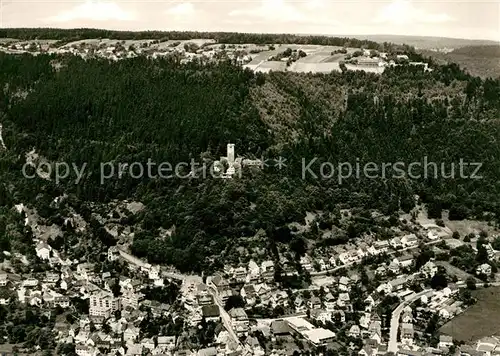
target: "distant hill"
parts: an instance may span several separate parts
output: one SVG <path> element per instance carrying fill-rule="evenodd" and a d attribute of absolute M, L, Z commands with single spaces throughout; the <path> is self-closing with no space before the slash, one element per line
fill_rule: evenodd
<path fill-rule="evenodd" d="M 455 55 L 463 55 L 470 56 L 483 57 L 500 58 L 500 44 L 495 45 L 471 46 L 464 47 L 457 49 L 452 52 Z"/>
<path fill-rule="evenodd" d="M 499 45 L 500 42 L 498 42 L 487 40 L 476 40 L 440 37 L 413 36 L 391 35 L 352 35 L 351 37 L 373 41 L 381 43 L 382 42 L 389 42 L 397 44 L 406 44 L 422 50 L 439 49 L 447 48 L 454 49 L 469 46 L 494 45 Z"/>
<path fill-rule="evenodd" d="M 448 63 L 453 62 L 459 65 L 472 75 L 482 77 L 482 78 L 491 77 L 495 78 L 500 77 L 500 45 L 485 45 L 467 46 L 456 49 L 448 53 L 442 53 L 426 50 L 420 52 L 425 56 L 431 57 L 441 63 Z"/>

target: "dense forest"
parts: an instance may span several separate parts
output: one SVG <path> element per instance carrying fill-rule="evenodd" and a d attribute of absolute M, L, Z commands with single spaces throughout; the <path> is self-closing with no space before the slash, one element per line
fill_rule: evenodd
<path fill-rule="evenodd" d="M 319 210 L 338 216 L 340 209 L 353 208 L 368 212 L 377 210 L 389 216 L 413 208 L 416 194 L 427 204 L 433 217 L 440 217 L 442 209 L 448 209 L 454 219 L 475 218 L 499 222 L 500 212 L 500 121 L 500 81 L 473 77 L 464 73 L 456 64 L 436 66 L 431 73 L 410 65 L 390 68 L 380 75 L 357 72 L 334 73 L 317 75 L 282 72 L 259 74 L 225 63 L 201 65 L 195 62 L 183 65 L 168 59 L 149 59 L 141 57 L 116 62 L 47 55 L 1 55 L 0 59 L 0 108 L 3 138 L 7 149 L 0 153 L 0 232 L 2 248 L 13 248 L 15 239 L 23 238 L 10 232 L 12 205 L 22 203 L 36 207 L 42 217 L 57 222 L 65 209 L 54 209 L 51 204 L 55 197 L 66 194 L 70 197 L 65 204 L 88 217 L 94 203 L 106 203 L 115 199 L 141 201 L 147 208 L 126 221 L 136 230 L 132 248 L 134 253 L 151 261 L 171 264 L 183 271 L 208 271 L 218 268 L 234 255 L 234 250 L 256 236 L 268 253 L 276 255 L 276 244 L 299 245 L 287 225 L 292 222 L 304 223 L 305 212 Z M 235 144 L 237 155 L 249 158 L 286 158 L 286 167 L 245 168 L 241 178 L 228 179 L 208 178 L 135 178 L 126 174 L 101 181 L 99 174 L 102 162 L 172 162 L 195 160 L 209 163 L 226 154 L 226 144 L 230 142 Z M 482 162 L 481 179 L 452 178 L 362 177 L 343 180 L 302 178 L 302 161 L 317 158 L 319 162 L 420 162 L 424 156 L 435 162 Z M 87 163 L 86 173 L 78 184 L 70 178 L 59 181 L 24 177 L 22 171 L 26 153 L 33 149 L 50 162 Z M 358 236 L 371 228 L 368 217 L 351 227 L 348 236 Z M 4 32 L 0 37 L 22 37 L 23 33 Z M 159 234 L 160 228 L 174 231 L 168 238 Z"/>

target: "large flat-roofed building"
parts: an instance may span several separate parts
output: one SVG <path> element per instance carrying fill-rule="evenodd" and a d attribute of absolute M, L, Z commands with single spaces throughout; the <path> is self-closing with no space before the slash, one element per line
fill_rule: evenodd
<path fill-rule="evenodd" d="M 313 324 L 310 323 L 303 318 L 299 317 L 293 317 L 286 319 L 286 320 L 288 324 L 292 330 L 298 333 L 301 333 L 305 331 L 311 330 L 315 328 Z"/>
<path fill-rule="evenodd" d="M 314 329 L 303 332 L 303 336 L 310 342 L 315 346 L 317 347 L 326 345 L 326 344 L 334 341 L 335 337 L 335 333 L 330 330 L 325 329 L 321 328 L 317 328 L 315 329 Z"/>
<path fill-rule="evenodd" d="M 299 317 L 293 317 L 285 319 L 291 330 L 303 337 L 315 347 L 323 346 L 333 341 L 335 337 L 335 333 L 329 330 L 322 328 L 317 328 L 312 324 L 307 321 L 303 318 Z"/>

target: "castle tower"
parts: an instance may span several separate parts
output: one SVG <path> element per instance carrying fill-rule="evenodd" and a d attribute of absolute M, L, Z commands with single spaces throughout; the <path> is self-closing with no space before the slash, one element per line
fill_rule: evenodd
<path fill-rule="evenodd" d="M 235 161 L 235 157 L 234 144 L 229 143 L 228 145 L 227 143 L 227 159 L 230 166 L 232 166 Z"/>

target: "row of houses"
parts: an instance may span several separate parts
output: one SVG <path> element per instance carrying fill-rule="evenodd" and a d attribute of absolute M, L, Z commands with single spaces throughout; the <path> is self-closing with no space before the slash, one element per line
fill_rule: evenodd
<path fill-rule="evenodd" d="M 320 258 L 313 258 L 307 255 L 301 257 L 300 262 L 303 269 L 309 272 L 316 272 L 315 265 L 319 266 L 319 271 L 327 271 L 343 265 L 349 265 L 359 263 L 366 257 L 375 256 L 392 251 L 396 251 L 402 249 L 409 249 L 415 247 L 417 247 L 420 241 L 415 234 L 409 234 L 402 237 L 395 237 L 390 240 L 377 240 L 370 244 L 359 244 L 362 246 L 353 247 L 335 256 L 331 256 L 328 258 L 318 257 Z"/>

